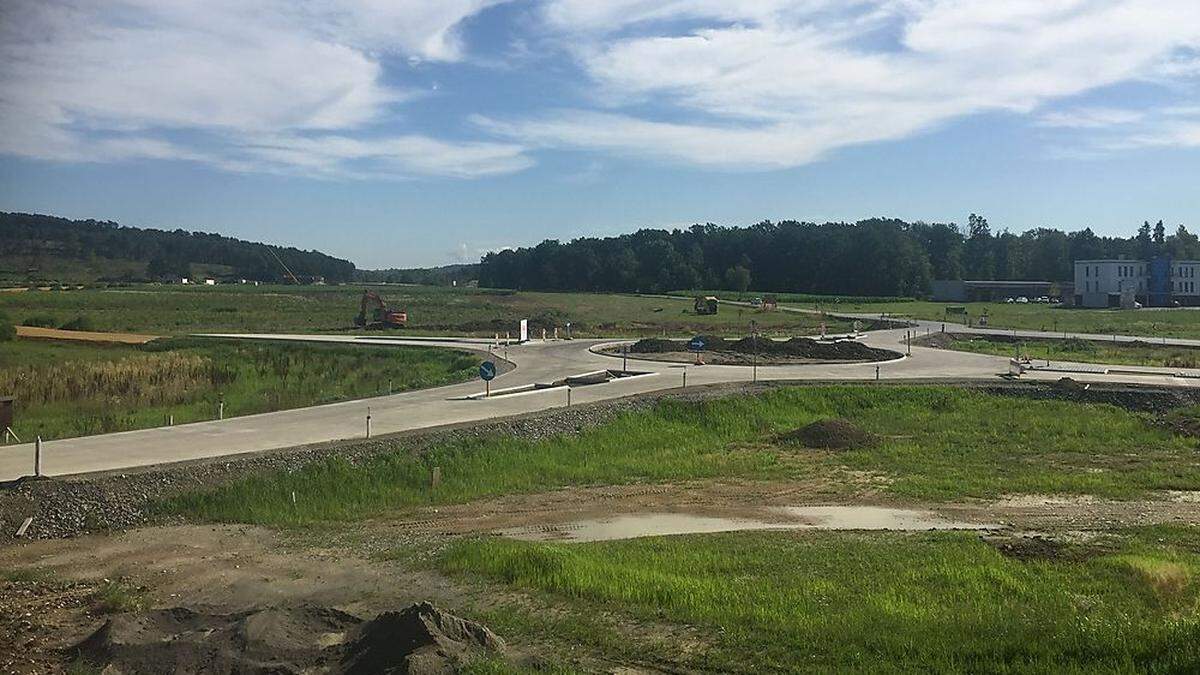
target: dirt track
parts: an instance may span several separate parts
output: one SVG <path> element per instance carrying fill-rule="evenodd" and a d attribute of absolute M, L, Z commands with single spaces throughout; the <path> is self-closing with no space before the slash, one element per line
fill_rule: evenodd
<path fill-rule="evenodd" d="M 78 331 L 26 326 L 16 326 L 17 337 L 36 339 L 44 339 L 126 344 L 143 344 L 159 338 L 159 336 L 125 333 L 117 333 L 86 331 Z"/>

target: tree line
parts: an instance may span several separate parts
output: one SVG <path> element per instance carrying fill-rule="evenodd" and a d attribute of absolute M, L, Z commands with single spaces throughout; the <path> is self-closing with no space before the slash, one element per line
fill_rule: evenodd
<path fill-rule="evenodd" d="M 871 296 L 920 296 L 928 291 L 932 279 L 1027 280 L 1067 281 L 1073 279 L 1073 260 L 1127 257 L 1145 259 L 1164 254 L 1176 259 L 1200 259 L 1200 240 L 1181 224 L 1169 235 L 1163 223 L 1144 223 L 1133 237 L 1098 236 L 1089 228 L 1073 232 L 1038 227 L 1018 234 L 1005 230 L 994 232 L 985 218 L 972 213 L 965 227 L 952 223 L 928 223 L 876 218 L 851 223 L 763 222 L 744 228 L 699 223 L 683 230 L 644 229 L 618 237 L 576 239 L 566 243 L 549 239 L 535 246 L 489 253 L 482 258 L 479 271 L 480 286 L 535 290 L 650 292 L 706 288 Z"/>
<path fill-rule="evenodd" d="M 172 231 L 126 227 L 110 221 L 74 220 L 45 215 L 18 213 L 0 213 L 0 256 L 30 260 L 56 258 L 81 261 L 95 259 L 128 260 L 146 263 L 145 272 L 140 278 L 100 279 L 110 281 L 156 280 L 191 276 L 191 264 L 218 265 L 232 268 L 231 276 L 251 280 L 271 282 L 291 280 L 284 266 L 302 282 L 319 278 L 334 282 L 350 280 L 355 270 L 354 263 L 318 252 L 245 241 L 216 234 L 177 229 Z"/>

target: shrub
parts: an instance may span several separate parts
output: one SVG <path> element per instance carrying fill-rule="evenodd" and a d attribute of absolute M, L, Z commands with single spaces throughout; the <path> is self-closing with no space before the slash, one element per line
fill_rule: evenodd
<path fill-rule="evenodd" d="M 64 330 L 86 331 L 90 331 L 94 330 L 94 325 L 90 318 L 85 315 L 80 315 L 66 322 L 59 327 Z"/>
<path fill-rule="evenodd" d="M 16 330 L 9 318 L 6 314 L 0 312 L 0 342 L 12 341 L 16 335 Z"/>
<path fill-rule="evenodd" d="M 21 323 L 22 325 L 30 327 L 39 327 L 52 328 L 56 326 L 57 322 L 54 317 L 49 315 L 40 314 L 26 317 Z"/>

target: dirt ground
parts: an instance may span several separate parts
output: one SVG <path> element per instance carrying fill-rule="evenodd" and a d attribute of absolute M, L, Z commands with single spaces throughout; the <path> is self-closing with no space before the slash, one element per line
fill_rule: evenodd
<path fill-rule="evenodd" d="M 27 338 L 80 341 L 108 343 L 135 344 L 143 344 L 159 338 L 159 336 L 137 334 L 65 330 L 49 328 L 22 326 L 16 327 L 18 337 Z"/>
<path fill-rule="evenodd" d="M 1117 527 L 1165 523 L 1200 524 L 1200 493 L 1165 493 L 1153 500 L 1118 502 L 1079 497 L 1024 496 L 989 502 L 949 504 L 901 504 L 881 497 L 879 477 L 856 473 L 841 477 L 853 485 L 857 496 L 838 495 L 829 480 L 805 482 L 757 482 L 731 481 L 573 488 L 535 494 L 508 496 L 459 505 L 430 507 L 350 527 L 289 535 L 253 526 L 187 525 L 136 529 L 114 534 L 29 542 L 0 548 L 0 569 L 23 572 L 17 580 L 0 581 L 0 672 L 51 672 L 67 664 L 67 649 L 97 629 L 106 617 L 97 606 L 96 592 L 108 580 L 116 580 L 140 594 L 146 607 L 188 607 L 228 613 L 264 607 L 321 606 L 365 617 L 428 600 L 470 618 L 472 607 L 495 604 L 499 592 L 520 603 L 528 599 L 491 588 L 482 600 L 483 589 L 435 573 L 413 562 L 457 537 L 492 533 L 507 528 L 550 526 L 587 518 L 651 512 L 760 519 L 774 506 L 865 504 L 926 509 L 949 519 L 1000 524 L 1004 528 L 980 536 L 1019 534 L 1063 538 Z M 553 647 L 518 645 L 528 655 Z M 612 667 L 595 654 L 595 667 Z M 658 638 L 679 628 L 662 626 Z M 637 633 L 645 636 L 646 625 L 638 625 Z"/>

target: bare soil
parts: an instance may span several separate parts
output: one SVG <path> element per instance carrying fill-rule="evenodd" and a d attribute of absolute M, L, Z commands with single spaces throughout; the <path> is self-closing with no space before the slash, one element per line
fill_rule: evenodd
<path fill-rule="evenodd" d="M 159 336 L 129 333 L 109 332 L 79 331 L 27 326 L 16 326 L 18 337 L 27 338 L 111 343 L 132 344 L 143 344 L 159 338 Z"/>
<path fill-rule="evenodd" d="M 1028 560 L 1087 555 L 1086 550 L 1059 543 L 1085 532 L 1163 523 L 1200 525 L 1195 493 L 1164 493 L 1161 499 L 1121 502 L 1076 497 L 1024 496 L 992 502 L 948 504 L 904 504 L 881 496 L 882 478 L 856 473 L 835 479 L 779 482 L 726 481 L 571 488 L 536 494 L 512 495 L 460 505 L 429 507 L 351 526 L 295 535 L 249 526 L 187 526 L 149 527 L 113 534 L 27 542 L 0 549 L 0 569 L 34 571 L 52 581 L 4 582 L 0 589 L 0 655 L 0 671 L 24 673 L 53 671 L 69 662 L 75 646 L 102 626 L 106 618 L 97 608 L 93 595 L 104 579 L 120 579 L 133 588 L 143 588 L 148 608 L 187 608 L 209 614 L 230 614 L 270 607 L 322 607 L 365 618 L 429 600 L 469 619 L 473 611 L 502 602 L 532 602 L 527 596 L 444 577 L 420 565 L 420 560 L 460 536 L 490 534 L 505 528 L 550 526 L 584 518 L 648 512 L 682 513 L 758 519 L 780 506 L 858 504 L 920 508 L 950 520 L 1001 524 L 1005 528 L 982 536 L 1004 554 Z M 679 636 L 677 627 L 638 624 L 628 627 L 631 639 L 704 639 L 693 635 Z M 519 644 L 513 653 L 532 662 L 551 655 L 562 646 Z M 611 668 L 600 655 L 578 654 L 597 668 Z"/>

